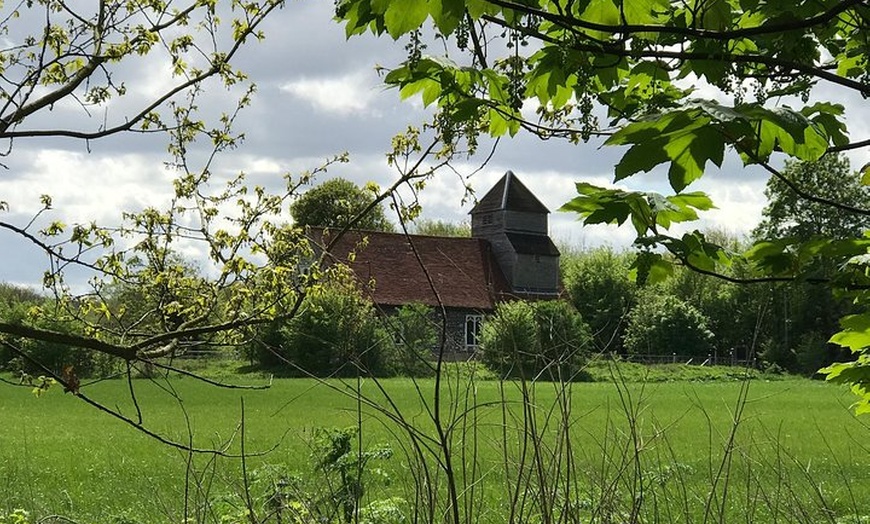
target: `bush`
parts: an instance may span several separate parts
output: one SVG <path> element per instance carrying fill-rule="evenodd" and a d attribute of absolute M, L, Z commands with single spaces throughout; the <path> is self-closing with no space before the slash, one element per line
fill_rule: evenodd
<path fill-rule="evenodd" d="M 624 342 L 627 351 L 632 354 L 672 354 L 691 356 L 707 356 L 712 348 L 713 333 L 708 329 L 708 319 L 694 307 L 672 295 L 655 295 L 649 293 L 644 295 L 630 314 Z"/>
<path fill-rule="evenodd" d="M 495 315 L 484 323 L 482 335 L 482 359 L 486 365 L 500 376 L 526 379 L 547 378 L 555 380 L 574 380 L 585 362 L 586 350 L 592 342 L 588 327 L 579 314 L 569 304 L 559 301 L 529 303 L 521 301 L 500 304 L 497 308 Z"/>
<path fill-rule="evenodd" d="M 430 376 L 434 374 L 435 369 L 432 364 L 433 349 L 438 342 L 437 331 L 432 319 L 432 308 L 419 304 L 411 304 L 401 307 L 390 320 L 390 326 L 395 342 L 395 353 L 389 356 L 390 366 L 398 375 L 419 377 Z"/>
<path fill-rule="evenodd" d="M 277 322 L 267 326 L 261 331 L 259 346 L 248 352 L 249 357 L 258 358 L 261 366 L 268 367 L 290 363 L 295 372 L 323 377 L 332 376 L 387 375 L 391 373 L 385 352 L 389 342 L 371 303 L 364 299 L 351 282 L 333 282 L 310 292 L 296 316 L 285 324 Z"/>
<path fill-rule="evenodd" d="M 284 343 L 284 336 L 283 329 L 285 322 L 274 320 L 271 323 L 265 324 L 254 329 L 249 342 L 242 349 L 242 355 L 250 362 L 251 366 L 257 365 L 264 368 L 275 368 L 286 364 L 285 357 L 281 349 Z"/>
<path fill-rule="evenodd" d="M 563 269 L 565 285 L 572 303 L 583 319 L 590 327 L 596 348 L 600 351 L 605 350 L 619 352 L 622 348 L 622 342 L 628 313 L 635 304 L 637 286 L 629 277 L 632 255 L 628 252 L 616 252 L 606 246 L 577 254 L 569 254 L 563 258 Z"/>

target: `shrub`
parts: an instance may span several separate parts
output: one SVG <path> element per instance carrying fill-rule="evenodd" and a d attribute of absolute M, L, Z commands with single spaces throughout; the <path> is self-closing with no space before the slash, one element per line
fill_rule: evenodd
<path fill-rule="evenodd" d="M 499 305 L 494 316 L 484 323 L 482 337 L 483 362 L 499 376 L 530 379 L 545 378 L 556 380 L 574 380 L 585 361 L 585 354 L 592 340 L 588 327 L 577 312 L 568 303 L 557 301 L 531 303 L 516 301 Z"/>
<path fill-rule="evenodd" d="M 629 277 L 632 255 L 628 252 L 617 252 L 606 246 L 594 250 L 573 254 L 563 257 L 563 269 L 565 285 L 572 303 L 583 319 L 590 327 L 595 345 L 598 350 L 620 351 L 628 313 L 635 303 L 637 286 Z"/>
<path fill-rule="evenodd" d="M 432 319 L 432 308 L 419 304 L 411 304 L 401 307 L 390 320 L 390 328 L 395 340 L 395 351 L 389 358 L 391 368 L 399 375 L 419 377 L 433 375 L 435 370 L 431 362 L 434 348 L 438 340 L 436 327 Z"/>
<path fill-rule="evenodd" d="M 284 337 L 283 328 L 286 323 L 274 319 L 273 321 L 253 329 L 250 338 L 250 342 L 245 345 L 242 349 L 242 355 L 249 360 L 251 366 L 258 365 L 265 368 L 275 368 L 280 366 L 286 364 L 285 357 L 281 349 L 284 343 Z"/>
<path fill-rule="evenodd" d="M 321 377 L 332 376 L 354 376 L 362 374 L 386 375 L 390 372 L 384 350 L 389 344 L 386 334 L 381 327 L 373 307 L 350 282 L 333 282 L 310 292 L 296 316 L 284 325 L 272 325 L 265 330 L 263 347 L 255 353 L 263 366 L 289 362 L 296 371 Z"/>
<path fill-rule="evenodd" d="M 674 353 L 679 355 L 706 356 L 712 349 L 713 334 L 708 328 L 707 318 L 694 307 L 672 295 L 656 295 L 649 293 L 644 295 L 630 314 L 624 342 L 627 351 L 632 354 L 667 354 Z"/>
<path fill-rule="evenodd" d="M 803 374 L 811 376 L 817 373 L 819 369 L 828 365 L 835 361 L 839 351 L 839 346 L 828 343 L 828 337 L 823 334 L 816 331 L 809 331 L 804 333 L 800 336 L 794 349 L 796 363 L 799 371 Z"/>

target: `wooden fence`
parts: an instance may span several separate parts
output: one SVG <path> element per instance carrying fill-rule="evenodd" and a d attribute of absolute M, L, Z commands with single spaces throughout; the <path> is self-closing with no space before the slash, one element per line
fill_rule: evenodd
<path fill-rule="evenodd" d="M 662 355 L 611 355 L 612 358 L 617 358 L 626 361 L 648 364 L 680 364 L 706 366 L 711 365 L 732 366 L 757 368 L 760 364 L 756 356 L 750 359 L 742 358 L 738 358 L 735 352 L 730 351 L 726 354 L 714 353 L 710 353 L 705 356 L 697 356 L 679 355 L 675 353 Z"/>

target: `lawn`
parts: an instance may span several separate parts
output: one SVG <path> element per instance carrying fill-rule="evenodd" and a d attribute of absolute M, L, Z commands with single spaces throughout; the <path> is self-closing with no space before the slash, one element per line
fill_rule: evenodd
<path fill-rule="evenodd" d="M 606 521 L 601 504 L 630 508 L 630 498 L 643 495 L 645 521 L 700 521 L 707 509 L 709 521 L 764 522 L 774 519 L 776 504 L 791 504 L 790 509 L 845 522 L 870 513 L 870 458 L 866 446 L 868 431 L 847 409 L 852 397 L 842 388 L 802 378 L 776 381 L 752 380 L 728 461 L 722 460 L 744 382 L 578 383 L 570 387 L 569 400 L 570 469 L 575 488 L 567 497 L 588 520 Z M 0 390 L 0 509 L 25 508 L 35 515 L 62 514 L 81 522 L 181 522 L 185 489 L 191 501 L 223 499 L 237 505 L 243 477 L 240 460 L 198 455 L 188 469 L 188 455 L 159 443 L 56 388 L 38 398 L 27 389 L 1 385 Z M 372 482 L 367 496 L 380 499 L 395 495 L 413 501 L 414 464 L 404 453 L 408 440 L 387 418 L 353 399 L 357 381 L 320 383 L 309 379 L 279 379 L 265 391 L 224 390 L 184 377 L 156 381 L 134 380 L 144 422 L 163 435 L 202 448 L 227 447 L 237 453 L 243 440 L 247 452 L 270 451 L 246 461 L 252 483 L 267 464 L 312 476 L 312 438 L 318 428 L 343 428 L 361 424 L 364 449 L 387 445 L 395 451 L 393 458 L 370 462 L 393 482 Z M 550 411 L 558 392 L 551 384 L 539 384 L 529 395 L 536 409 L 524 413 L 520 385 L 493 381 L 468 382 L 465 378 L 445 383 L 444 419 L 457 421 L 452 437 L 458 476 L 481 506 L 474 511 L 486 521 L 504 521 L 513 479 L 530 474 L 516 463 L 531 419 L 543 436 L 541 457 L 554 452 L 560 429 Z M 430 436 L 435 432 L 412 380 L 392 379 L 383 382 L 384 393 L 370 380 L 359 384 L 364 394 L 382 406 L 387 393 L 407 420 Z M 110 380 L 87 386 L 83 392 L 136 418 L 136 410 L 123 380 Z M 435 382 L 431 378 L 418 383 L 428 402 Z M 244 404 L 244 440 L 238 430 Z"/>

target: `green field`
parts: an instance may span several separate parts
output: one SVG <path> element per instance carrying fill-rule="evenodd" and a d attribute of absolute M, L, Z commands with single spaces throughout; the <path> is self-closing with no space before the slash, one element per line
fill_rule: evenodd
<path fill-rule="evenodd" d="M 545 447 L 540 456 L 571 456 L 572 492 L 567 495 L 588 520 L 607 522 L 602 503 L 629 509 L 633 497 L 642 492 L 644 521 L 701 521 L 707 509 L 707 521 L 748 522 L 782 521 L 789 512 L 805 512 L 808 520 L 820 517 L 832 522 L 857 522 L 860 515 L 870 515 L 870 454 L 867 449 L 868 429 L 848 412 L 851 395 L 842 388 L 801 378 L 776 381 L 752 380 L 729 460 L 722 460 L 743 382 L 676 382 L 645 384 L 578 383 L 570 387 L 569 452 L 554 450 L 561 419 L 550 412 L 557 394 L 553 385 L 539 384 L 533 392 L 534 420 Z M 25 508 L 35 515 L 62 514 L 81 522 L 182 522 L 186 488 L 189 501 L 224 500 L 231 506 L 243 490 L 240 460 L 196 456 L 189 470 L 187 454 L 163 445 L 56 388 L 38 399 L 28 388 L 0 387 L 0 509 Z M 353 396 L 356 381 L 320 383 L 304 379 L 277 379 L 270 390 L 260 391 L 221 390 L 186 377 L 155 381 L 134 380 L 144 422 L 163 435 L 204 448 L 220 447 L 230 440 L 229 451 L 238 453 L 242 439 L 237 430 L 244 398 L 246 450 L 271 452 L 247 459 L 247 470 L 253 474 L 268 464 L 307 475 L 312 471 L 311 437 L 317 428 L 362 427 L 363 448 L 389 446 L 396 452 L 391 459 L 371 463 L 392 481 L 372 483 L 366 495 L 373 499 L 397 496 L 413 501 L 414 463 L 406 455 L 407 437 L 373 408 L 359 408 Z M 517 463 L 527 431 L 518 384 L 454 380 L 445 385 L 444 418 L 458 421 L 451 438 L 459 480 L 470 500 L 463 510 L 492 522 L 505 521 L 510 481 L 524 471 Z M 381 383 L 399 411 L 424 433 L 435 434 L 413 383 L 407 379 L 390 379 Z M 137 414 L 124 381 L 112 380 L 86 387 L 84 393 L 135 418 Z M 384 396 L 370 380 L 361 383 L 363 394 L 385 406 Z M 434 380 L 420 381 L 423 397 L 430 401 Z M 615 516 L 628 509 L 608 509 Z"/>

